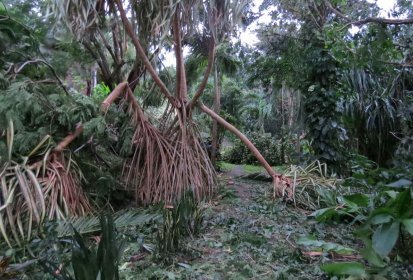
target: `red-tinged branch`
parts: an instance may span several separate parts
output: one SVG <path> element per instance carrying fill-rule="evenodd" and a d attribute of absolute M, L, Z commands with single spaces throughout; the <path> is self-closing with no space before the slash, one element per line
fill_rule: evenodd
<path fill-rule="evenodd" d="M 286 192 L 288 198 L 292 198 L 294 194 L 291 188 L 291 183 L 289 179 L 275 172 L 252 142 L 242 133 L 236 128 L 221 117 L 212 110 L 202 104 L 198 104 L 199 108 L 213 119 L 217 121 L 220 125 L 234 134 L 243 142 L 269 174 L 273 181 L 274 189 L 274 195 L 283 196 Z"/>
<path fill-rule="evenodd" d="M 236 128 L 225 120 L 220 116 L 212 110 L 206 106 L 202 104 L 199 105 L 199 106 L 201 110 L 207 114 L 225 128 L 237 136 L 248 148 L 262 165 L 266 170 L 271 177 L 280 175 L 275 172 L 262 155 L 249 139 L 242 133 Z"/>
<path fill-rule="evenodd" d="M 172 104 L 176 107 L 180 107 L 180 105 L 174 98 L 160 78 L 156 71 L 152 65 L 143 48 L 139 40 L 134 32 L 131 24 L 127 17 L 121 1 L 122 0 L 115 0 L 120 13 L 123 24 L 126 32 L 132 40 L 135 47 L 137 53 L 141 58 L 146 68 L 154 81 L 159 87 L 161 91 L 169 101 Z"/>
<path fill-rule="evenodd" d="M 116 99 L 118 99 L 124 92 L 125 94 L 125 98 L 132 107 L 133 111 L 137 113 L 138 114 L 140 119 L 145 120 L 147 120 L 147 118 L 144 114 L 142 109 L 133 95 L 132 91 L 127 82 L 123 82 L 116 86 L 115 88 L 102 103 L 101 106 L 101 111 L 106 113 L 108 109 Z"/>
<path fill-rule="evenodd" d="M 80 124 L 78 124 L 74 132 L 68 135 L 55 147 L 54 152 L 61 152 L 76 138 L 83 132 L 83 126 Z"/>
<path fill-rule="evenodd" d="M 113 102 L 124 92 L 126 87 L 128 84 L 127 82 L 123 82 L 118 85 L 113 90 L 102 103 L 101 105 L 101 109 L 103 112 L 107 112 L 108 109 Z"/>
<path fill-rule="evenodd" d="M 180 97 L 181 99 L 185 99 L 187 95 L 186 75 L 185 70 L 183 54 L 182 49 L 182 39 L 180 27 L 179 16 L 179 4 L 175 12 L 173 20 L 173 29 L 174 43 L 174 47 L 176 59 L 177 84 L 176 85 L 176 96 Z"/>
<path fill-rule="evenodd" d="M 208 81 L 208 79 L 212 70 L 215 58 L 215 41 L 212 37 L 212 39 L 209 52 L 208 63 L 206 70 L 205 70 L 203 79 L 197 90 L 197 91 L 194 96 L 188 107 L 190 109 L 192 109 L 196 105 L 199 100 L 199 99 L 204 91 Z"/>

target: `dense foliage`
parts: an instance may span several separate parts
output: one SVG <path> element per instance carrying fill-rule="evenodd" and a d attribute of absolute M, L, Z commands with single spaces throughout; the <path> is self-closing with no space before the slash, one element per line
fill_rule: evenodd
<path fill-rule="evenodd" d="M 256 7 L 244 0 L 204 1 L 36 0 L 0 1 L 0 237 L 0 278 L 30 277 L 64 279 L 135 279 L 137 274 L 163 279 L 177 277 L 259 278 L 267 275 L 276 279 L 335 276 L 366 278 L 370 275 L 399 279 L 411 276 L 413 237 L 413 8 L 411 1 L 398 0 L 386 16 L 377 3 L 365 0 L 264 0 Z M 255 28 L 259 42 L 253 45 L 240 42 L 237 35 L 259 18 L 262 12 L 271 18 Z M 263 183 L 254 194 L 246 190 L 247 183 L 236 176 L 274 182 L 270 186 Z M 262 164 L 269 176 L 254 172 L 263 170 L 246 164 Z M 215 166 L 230 168 L 217 176 Z M 315 271 L 309 271 L 307 261 L 316 265 Z M 134 209 L 139 204 L 153 207 Z M 215 165 L 216 159 L 226 161 Z"/>

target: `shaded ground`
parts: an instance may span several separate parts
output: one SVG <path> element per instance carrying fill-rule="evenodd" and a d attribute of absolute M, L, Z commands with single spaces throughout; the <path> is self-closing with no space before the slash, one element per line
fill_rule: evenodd
<path fill-rule="evenodd" d="M 236 165 L 234 166 L 233 166 L 231 170 L 227 173 L 227 176 L 230 178 L 238 177 L 242 176 L 246 174 L 243 167 L 240 165 Z"/>
<path fill-rule="evenodd" d="M 319 264 L 330 261 L 331 256 L 327 254 L 311 257 L 305 256 L 295 242 L 300 236 L 311 234 L 322 240 L 335 242 L 355 248 L 359 246 L 352 238 L 351 229 L 341 224 L 326 226 L 307 220 L 305 211 L 288 207 L 282 202 L 274 202 L 271 198 L 271 185 L 225 177 L 220 178 L 225 185 L 217 198 L 205 205 L 205 215 L 204 226 L 201 236 L 185 241 L 186 252 L 176 255 L 174 265 L 163 265 L 155 264 L 147 254 L 137 261 L 130 261 L 124 264 L 121 268 L 122 279 L 288 279 L 328 279 L 319 268 Z M 136 249 L 130 245 L 127 255 L 137 255 Z M 231 176 L 242 173 L 241 169 L 237 168 L 229 173 Z"/>

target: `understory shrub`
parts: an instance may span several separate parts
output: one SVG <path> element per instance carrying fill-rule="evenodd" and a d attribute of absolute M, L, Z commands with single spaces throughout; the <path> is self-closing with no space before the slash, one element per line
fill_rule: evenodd
<path fill-rule="evenodd" d="M 254 132 L 247 135 L 250 140 L 256 147 L 261 153 L 270 165 L 279 165 L 283 163 L 281 156 L 281 140 L 275 140 L 270 134 L 266 133 L 265 134 Z M 222 151 L 222 159 L 225 161 L 236 164 L 258 164 L 258 161 L 256 159 L 244 144 L 239 139 L 235 139 L 233 147 L 226 151 Z M 285 149 L 288 151 L 290 148 Z"/>
<path fill-rule="evenodd" d="M 167 262 L 170 260 L 171 254 L 176 252 L 182 249 L 182 239 L 187 236 L 192 237 L 197 236 L 200 232 L 204 216 L 203 209 L 198 201 L 197 201 L 192 192 L 187 192 L 181 200 L 173 205 L 165 205 L 163 212 L 163 224 L 160 229 L 157 236 L 157 246 L 160 258 Z"/>

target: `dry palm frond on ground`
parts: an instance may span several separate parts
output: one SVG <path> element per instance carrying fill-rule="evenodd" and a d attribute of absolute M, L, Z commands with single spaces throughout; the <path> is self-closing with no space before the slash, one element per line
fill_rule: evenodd
<path fill-rule="evenodd" d="M 315 161 L 304 167 L 295 165 L 290 166 L 284 171 L 283 178 L 288 179 L 288 188 L 283 189 L 283 194 L 278 196 L 288 201 L 293 202 L 295 206 L 310 210 L 315 210 L 320 208 L 320 193 L 326 190 L 336 192 L 343 180 L 333 177 L 328 177 L 327 172 L 327 165 L 318 161 Z M 254 173 L 244 176 L 242 178 L 265 181 L 271 181 L 272 179 L 268 175 L 260 173 Z M 276 191 L 274 188 L 274 195 Z"/>
<path fill-rule="evenodd" d="M 63 148 L 81 132 L 80 126 L 75 132 L 64 139 L 54 150 L 47 148 L 41 160 L 34 160 L 38 155 L 37 151 L 42 148 L 50 137 L 46 137 L 21 163 L 16 162 L 11 159 L 11 152 L 14 132 L 11 124 L 8 130 L 8 138 L 9 156 L 0 170 L 0 233 L 10 247 L 15 242 L 19 245 L 31 238 L 34 229 L 39 227 L 46 217 L 50 219 L 63 219 L 69 216 L 83 215 L 90 212 L 92 208 L 80 185 L 81 174 L 74 161 L 63 153 Z"/>
<path fill-rule="evenodd" d="M 326 189 L 334 192 L 338 190 L 338 188 L 342 181 L 334 177 L 328 177 L 327 172 L 327 165 L 318 161 L 315 161 L 305 167 L 291 165 L 285 172 L 285 176 L 291 178 L 293 193 L 292 199 L 295 205 L 310 210 L 315 210 L 320 208 L 319 202 L 320 200 L 320 192 Z"/>

